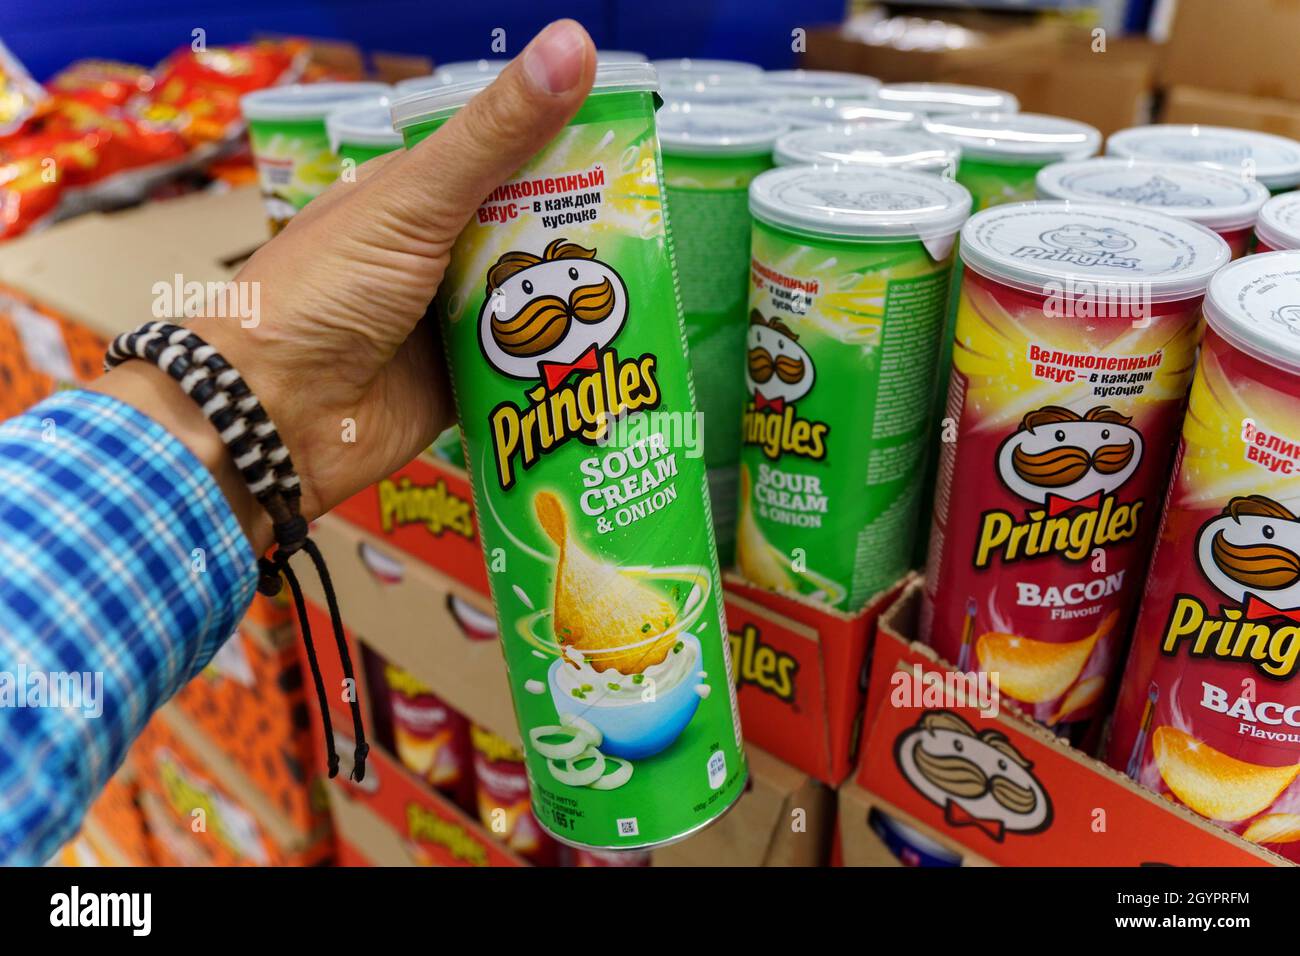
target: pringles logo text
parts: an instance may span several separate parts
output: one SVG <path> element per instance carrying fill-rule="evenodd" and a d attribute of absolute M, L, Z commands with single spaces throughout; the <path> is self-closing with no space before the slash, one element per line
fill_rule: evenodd
<path fill-rule="evenodd" d="M 786 454 L 817 460 L 823 460 L 827 454 L 826 438 L 830 429 L 828 424 L 801 417 L 795 407 L 812 389 L 816 379 L 816 371 L 810 354 L 798 341 L 799 336 L 779 318 L 767 319 L 755 308 L 751 313 L 747 336 L 746 387 L 751 397 L 743 414 L 742 442 L 761 447 L 767 457 L 774 460 Z"/>
<path fill-rule="evenodd" d="M 795 680 L 799 665 L 794 657 L 780 652 L 770 645 L 763 643 L 758 628 L 751 624 L 745 624 L 740 633 L 729 634 L 735 679 L 738 686 L 751 685 L 788 703 L 794 699 L 796 687 Z"/>
<path fill-rule="evenodd" d="M 431 485 L 419 485 L 404 477 L 397 481 L 383 479 L 377 485 L 381 527 L 386 534 L 397 528 L 413 524 L 423 525 L 433 535 L 440 536 L 447 530 L 471 540 L 475 537 L 471 503 L 450 492 L 441 478 Z"/>

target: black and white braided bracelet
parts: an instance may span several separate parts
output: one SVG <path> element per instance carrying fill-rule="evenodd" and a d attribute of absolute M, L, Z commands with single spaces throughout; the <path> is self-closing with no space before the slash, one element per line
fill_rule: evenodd
<path fill-rule="evenodd" d="M 322 582 L 344 676 L 354 688 L 356 681 L 333 586 L 323 556 L 309 536 L 308 523 L 300 514 L 301 486 L 288 451 L 266 411 L 239 374 L 215 349 L 191 330 L 159 320 L 119 336 L 111 343 L 105 359 L 106 371 L 134 358 L 151 363 L 177 382 L 184 393 L 196 402 L 222 439 L 250 492 L 272 517 L 276 548 L 273 556 L 260 558 L 258 591 L 271 597 L 279 592 L 282 580 L 287 580 L 291 590 L 318 699 L 326 742 L 329 777 L 336 777 L 339 765 L 327 696 L 314 647 L 301 588 L 288 560 L 300 550 L 308 553 Z M 357 693 L 347 695 L 356 739 L 352 779 L 363 780 L 368 751 Z"/>

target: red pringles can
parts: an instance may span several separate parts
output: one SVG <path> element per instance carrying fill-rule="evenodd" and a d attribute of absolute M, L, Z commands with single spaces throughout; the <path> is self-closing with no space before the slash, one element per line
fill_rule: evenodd
<path fill-rule="evenodd" d="M 471 731 L 477 803 L 480 821 L 495 837 L 513 851 L 536 865 L 553 866 L 559 862 L 559 844 L 542 830 L 532 813 L 527 770 L 523 753 L 507 740 L 476 724 L 471 724 Z"/>
<path fill-rule="evenodd" d="M 1140 592 L 1199 343 L 1201 300 L 1210 277 L 1231 258 L 1225 240 L 1202 226 L 1138 208 L 1042 201 L 993 207 L 972 217 L 962 230 L 960 249 L 966 266 L 960 290 L 952 374 L 929 552 L 922 630 L 934 649 L 963 671 L 984 671 L 996 677 L 1000 692 L 1042 722 L 1075 736 L 1102 703 Z"/>
<path fill-rule="evenodd" d="M 1153 791 L 1170 796 L 1198 813 L 1298 862 L 1300 855 L 1300 665 L 1300 251 L 1251 256 L 1220 271 L 1211 282 L 1204 309 L 1208 326 L 1191 394 L 1178 455 L 1107 749 L 1110 762 Z"/>
<path fill-rule="evenodd" d="M 1255 226 L 1256 252 L 1261 253 L 1276 251 L 1300 249 L 1300 192 L 1289 192 L 1274 197 L 1265 203 L 1259 213 Z"/>
<path fill-rule="evenodd" d="M 394 749 L 401 763 L 436 788 L 450 794 L 458 794 L 467 779 L 470 767 L 468 721 L 458 712 L 449 706 L 410 673 L 394 665 L 386 664 L 384 670 L 391 709 Z"/>

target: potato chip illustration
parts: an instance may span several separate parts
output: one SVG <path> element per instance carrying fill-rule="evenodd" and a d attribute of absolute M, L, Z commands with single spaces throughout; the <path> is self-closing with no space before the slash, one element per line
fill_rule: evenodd
<path fill-rule="evenodd" d="M 549 492 L 538 492 L 533 501 L 539 524 L 558 549 L 552 622 L 558 640 L 564 649 L 571 647 L 581 652 L 596 672 L 614 668 L 624 675 L 641 674 L 647 667 L 662 662 L 678 639 L 672 630 L 677 614 L 676 608 L 654 590 L 635 581 L 614 564 L 599 561 L 585 552 L 569 535 L 568 517 L 559 499 Z"/>
<path fill-rule="evenodd" d="M 739 569 L 745 578 L 761 586 L 775 590 L 795 590 L 795 585 L 783 566 L 778 553 L 766 540 L 753 514 L 751 506 L 751 479 L 748 467 L 742 464 L 739 469 L 740 505 L 740 514 L 737 526 L 737 542 L 736 555 Z"/>
<path fill-rule="evenodd" d="M 1262 816 L 1251 822 L 1242 835 L 1246 840 L 1261 844 L 1269 843 L 1274 844 L 1300 842 L 1300 814 L 1286 813 L 1275 813 Z"/>
<path fill-rule="evenodd" d="M 1071 687 L 1052 718 L 1048 721 L 1049 725 L 1054 725 L 1070 714 L 1094 703 L 1101 695 L 1105 687 L 1106 681 L 1103 675 L 1095 675 L 1079 682 Z"/>
<path fill-rule="evenodd" d="M 980 670 L 999 673 L 999 688 L 1017 700 L 1032 704 L 1055 700 L 1066 692 L 1081 673 L 1096 643 L 1110 631 L 1116 618 L 1116 612 L 1112 612 L 1094 633 L 1078 641 L 1058 643 L 1036 640 L 1018 635 L 996 632 L 985 633 L 976 640 L 976 651 Z"/>
<path fill-rule="evenodd" d="M 1157 766 L 1164 782 L 1183 803 L 1201 815 L 1214 820 L 1233 822 L 1244 820 L 1266 810 L 1300 773 L 1300 765 L 1273 767 L 1246 763 L 1214 749 L 1191 735 L 1170 726 L 1159 726 L 1153 734 L 1153 750 Z"/>

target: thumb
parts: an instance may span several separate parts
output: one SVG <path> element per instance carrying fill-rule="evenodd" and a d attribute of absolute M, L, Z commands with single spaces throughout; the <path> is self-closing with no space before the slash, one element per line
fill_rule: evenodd
<path fill-rule="evenodd" d="M 586 30 L 574 20 L 564 19 L 549 24 L 501 74 L 442 127 L 385 170 L 384 212 L 403 221 L 410 228 L 403 233 L 448 249 L 487 194 L 509 178 L 562 130 L 585 99 L 595 78 L 596 50 Z"/>

